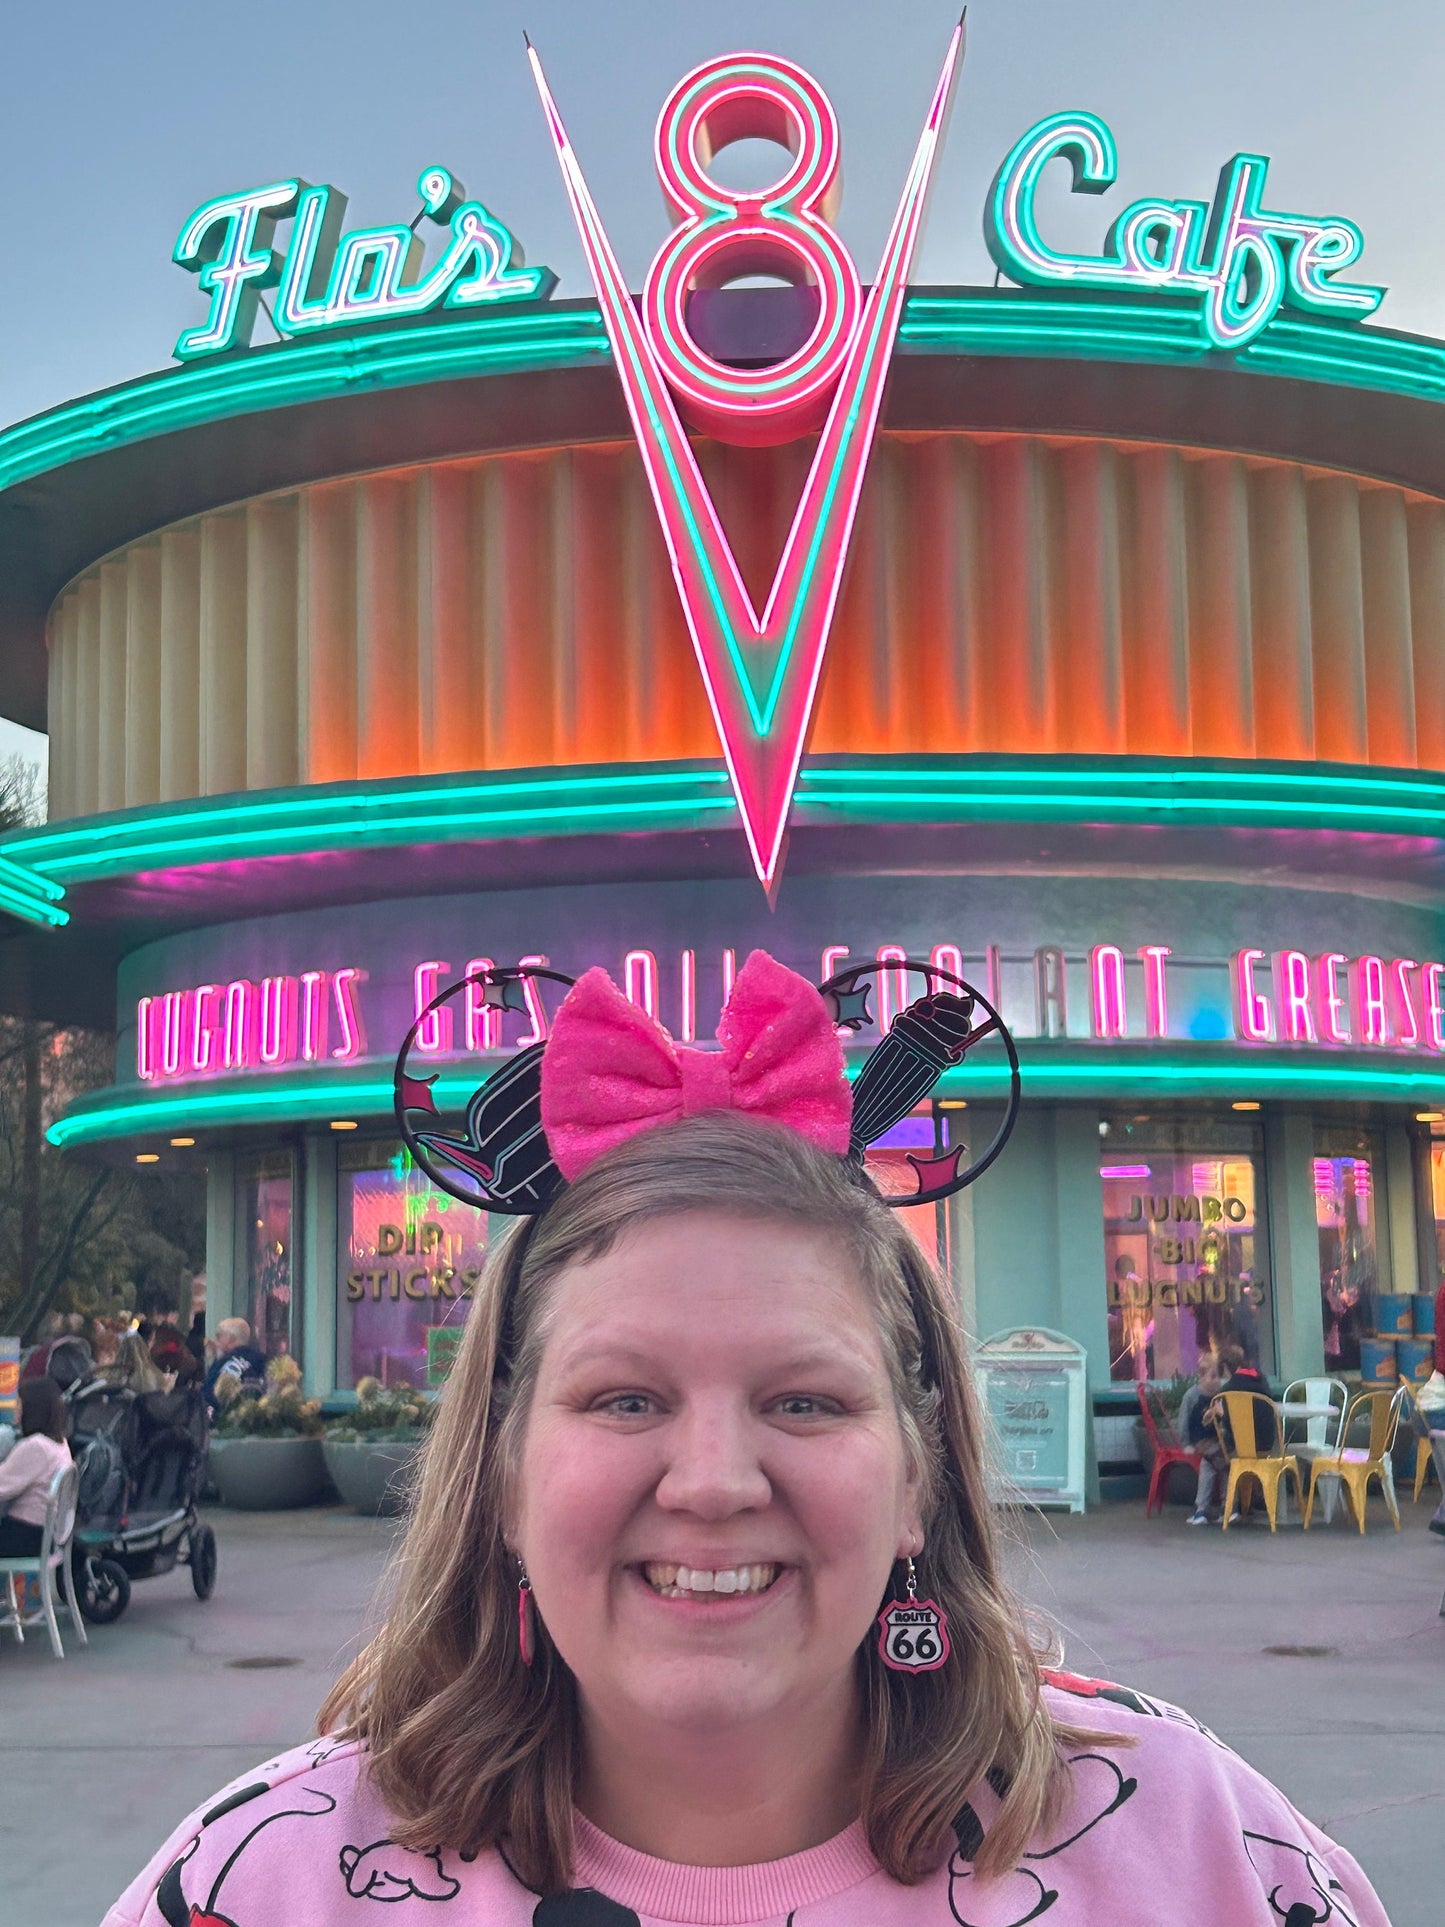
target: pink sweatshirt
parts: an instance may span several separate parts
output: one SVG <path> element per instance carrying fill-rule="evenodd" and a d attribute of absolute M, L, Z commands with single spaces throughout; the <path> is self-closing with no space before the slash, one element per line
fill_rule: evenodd
<path fill-rule="evenodd" d="M 1147 1695 L 1054 1674 L 1046 1695 L 1059 1717 L 1132 1738 L 1134 1745 L 1072 1756 L 1073 1799 L 1057 1825 L 1035 1842 L 1018 1869 L 988 1884 L 975 1879 L 970 1862 L 998 1804 L 986 1788 L 957 1816 L 955 1852 L 919 1886 L 900 1887 L 878 1867 L 857 1824 L 820 1846 L 783 1860 L 749 1867 L 697 1868 L 660 1861 L 619 1844 L 578 1816 L 573 1891 L 546 1901 L 520 1885 L 497 1850 L 468 1859 L 448 1849 L 414 1851 L 392 1843 L 388 1814 L 367 1779 L 362 1748 L 323 1739 L 243 1776 L 184 1822 L 110 1912 L 101 1927 L 368 1927 L 586 1927 L 1020 1927 L 1040 1919 L 1055 1927 L 1390 1927 L 1380 1903 L 1354 1861 L 1294 1810 L 1281 1794 L 1187 1715 Z"/>
<path fill-rule="evenodd" d="M 18 1522 L 44 1527 L 50 1486 L 57 1471 L 69 1465 L 72 1457 L 69 1446 L 41 1433 L 34 1433 L 21 1438 L 0 1463 L 0 1513 Z"/>

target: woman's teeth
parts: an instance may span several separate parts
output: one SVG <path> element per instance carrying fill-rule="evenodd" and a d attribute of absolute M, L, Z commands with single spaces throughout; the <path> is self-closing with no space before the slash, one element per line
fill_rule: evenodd
<path fill-rule="evenodd" d="M 721 1569 L 691 1569 L 681 1565 L 651 1562 L 643 1568 L 648 1584 L 661 1596 L 673 1598 L 705 1594 L 725 1595 L 767 1591 L 777 1578 L 780 1568 L 776 1563 L 753 1564 Z"/>

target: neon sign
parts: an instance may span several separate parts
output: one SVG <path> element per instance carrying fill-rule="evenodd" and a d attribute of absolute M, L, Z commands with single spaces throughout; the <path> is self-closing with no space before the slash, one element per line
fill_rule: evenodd
<path fill-rule="evenodd" d="M 1238 351 L 1258 336 L 1284 304 L 1313 314 L 1358 321 L 1376 311 L 1386 290 L 1335 279 L 1361 255 L 1364 240 L 1357 225 L 1339 216 L 1320 218 L 1269 211 L 1262 205 L 1269 162 L 1266 156 L 1238 153 L 1221 171 L 1213 203 L 1143 199 L 1130 204 L 1112 223 L 1099 257 L 1057 252 L 1041 239 L 1034 207 L 1039 180 L 1052 159 L 1065 159 L 1072 167 L 1072 192 L 1099 195 L 1117 179 L 1118 155 L 1112 131 L 1100 117 L 1083 111 L 1050 115 L 1018 140 L 995 176 L 986 206 L 984 236 L 999 269 L 1021 284 L 1188 296 L 1199 307 L 1202 347 Z"/>
<path fill-rule="evenodd" d="M 174 247 L 174 262 L 196 275 L 211 304 L 204 322 L 181 333 L 173 352 L 182 362 L 249 344 L 264 290 L 278 289 L 272 320 L 281 337 L 291 339 L 323 330 L 505 302 L 546 299 L 556 283 L 550 268 L 527 269 L 516 238 L 442 166 L 426 168 L 416 183 L 422 209 L 412 221 L 342 233 L 347 198 L 333 187 L 291 180 L 204 202 L 188 219 Z M 424 219 L 446 232 L 447 242 L 431 268 L 423 268 L 423 247 L 416 231 Z M 276 226 L 287 217 L 293 223 L 285 252 L 272 248 Z"/>
<path fill-rule="evenodd" d="M 1387 960 L 1367 953 L 1353 959 L 1331 950 L 1314 958 L 1291 948 L 1270 955 L 1258 947 L 1234 951 L 1231 961 L 1236 1036 L 1245 1042 L 1342 1045 L 1372 1049 L 1445 1051 L 1445 965 L 1403 957 Z M 1344 973 L 1349 989 L 1342 995 L 1340 973 Z"/>
<path fill-rule="evenodd" d="M 742 53 L 705 63 L 674 87 L 658 123 L 654 152 L 665 195 L 680 222 L 649 268 L 640 312 L 632 299 L 533 48 L 529 58 L 593 280 L 757 874 L 771 896 L 777 880 L 793 787 L 801 762 L 911 266 L 962 48 L 961 23 L 952 36 L 874 284 L 863 300 L 851 258 L 828 222 L 837 191 L 838 137 L 832 108 L 815 80 L 791 63 L 769 56 Z M 682 425 L 679 408 L 698 426 L 726 439 L 756 444 L 789 440 L 821 422 L 821 434 L 765 607 L 757 613 Z M 702 352 L 687 330 L 686 297 L 692 288 L 719 285 L 762 269 L 814 287 L 818 311 L 808 340 L 783 362 L 762 372 L 731 369 Z M 792 158 L 780 179 L 760 194 L 733 194 L 706 172 L 714 149 L 749 136 L 782 143 Z"/>
<path fill-rule="evenodd" d="M 1080 969 L 1086 989 L 1084 1034 L 1098 1043 L 1169 1041 L 1171 972 L 1206 969 L 1232 986 L 1233 1042 L 1246 1045 L 1288 1044 L 1445 1055 L 1445 962 L 1243 947 L 1224 959 L 1177 961 L 1168 945 L 1146 942 L 1130 955 L 1115 942 L 1099 942 L 1076 957 L 1051 944 L 1002 960 L 997 945 L 974 946 L 991 999 L 1004 1000 L 1003 964 L 1034 977 L 1032 1023 L 1022 1008 L 1009 1019 L 1021 1036 L 1064 1037 L 1078 1034 L 1069 1024 L 1064 994 L 1067 971 Z M 333 971 L 281 969 L 263 977 L 168 990 L 139 998 L 136 1007 L 136 1075 L 142 1082 L 169 1083 L 327 1063 L 349 1063 L 368 1054 L 362 996 L 368 972 L 350 965 Z M 704 954 L 691 947 L 663 957 L 659 947 L 626 949 L 616 974 L 630 1000 L 690 1041 L 711 1027 L 698 995 L 704 969 L 720 1010 L 736 973 L 735 948 Z M 502 1011 L 470 992 L 418 1034 L 417 1047 L 436 1059 L 511 1051 L 546 1039 L 549 1016 L 530 982 L 524 1011 Z M 819 982 L 861 954 L 883 965 L 872 1020 L 886 1032 L 903 1001 L 901 964 L 911 954 L 961 976 L 967 974 L 965 950 L 953 941 L 924 946 L 885 942 L 857 954 L 844 943 L 824 944 L 816 962 Z M 410 1021 L 420 1016 L 442 985 L 493 966 L 480 955 L 462 964 L 432 957 L 405 966 L 396 982 Z M 400 1011 L 373 1010 L 377 1035 L 393 1035 Z M 547 955 L 532 952 L 518 961 L 548 968 Z"/>

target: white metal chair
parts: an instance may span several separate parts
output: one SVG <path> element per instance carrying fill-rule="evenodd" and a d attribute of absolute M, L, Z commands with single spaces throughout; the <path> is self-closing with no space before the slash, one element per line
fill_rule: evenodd
<path fill-rule="evenodd" d="M 71 1541 L 75 1527 L 79 1472 L 73 1463 L 56 1471 L 49 1489 L 40 1550 L 36 1554 L 0 1558 L 0 1577 L 5 1578 L 7 1611 L 0 1615 L 0 1627 L 9 1626 L 23 1644 L 25 1619 L 20 1609 L 16 1579 L 36 1577 L 40 1593 L 40 1615 L 47 1627 L 54 1657 L 64 1657 L 56 1615 L 56 1572 L 60 1574 L 61 1588 L 72 1626 L 84 1646 L 89 1641 L 76 1597 L 71 1559 Z"/>
<path fill-rule="evenodd" d="M 1343 1430 L 1349 1403 L 1349 1389 L 1339 1378 L 1306 1378 L 1291 1382 L 1285 1389 L 1281 1403 L 1282 1416 L 1286 1424 L 1304 1427 L 1304 1439 L 1290 1441 L 1288 1449 L 1293 1452 L 1308 1475 L 1308 1465 L 1311 1460 L 1334 1455 L 1344 1445 Z M 1340 1480 L 1327 1476 L 1322 1496 L 1325 1524 L 1330 1523 L 1339 1498 Z M 1288 1407 L 1291 1402 L 1317 1407 L 1328 1405 L 1332 1408 L 1330 1416 L 1318 1415 L 1303 1419 L 1290 1419 Z"/>

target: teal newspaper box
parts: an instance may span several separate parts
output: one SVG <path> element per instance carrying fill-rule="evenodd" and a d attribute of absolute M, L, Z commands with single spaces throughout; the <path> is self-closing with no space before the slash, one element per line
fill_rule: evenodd
<path fill-rule="evenodd" d="M 1086 1351 L 1067 1336 L 1046 1328 L 1028 1327 L 1001 1332 L 978 1344 L 975 1362 L 993 1457 L 995 1495 L 999 1500 L 1063 1506 L 1082 1513 L 1084 1507 L 1085 1465 L 1085 1423 L 1087 1408 Z"/>

